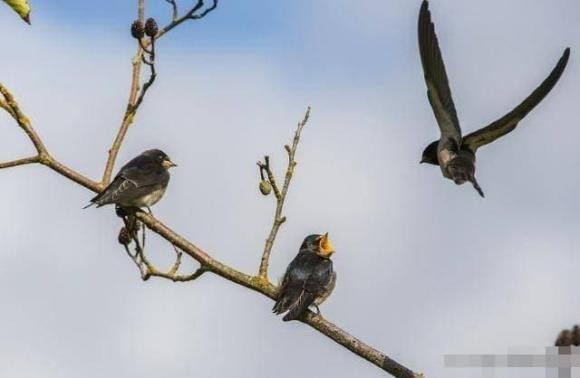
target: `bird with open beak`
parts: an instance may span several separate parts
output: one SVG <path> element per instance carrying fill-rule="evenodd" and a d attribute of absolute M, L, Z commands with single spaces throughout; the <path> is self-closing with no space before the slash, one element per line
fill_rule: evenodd
<path fill-rule="evenodd" d="M 312 304 L 319 314 L 318 306 L 328 298 L 334 289 L 336 281 L 336 274 L 333 269 L 333 264 L 330 258 L 335 251 L 327 233 L 323 235 L 314 234 L 305 238 L 298 253 L 289 265 L 282 280 L 277 300 L 272 312 L 278 315 L 287 312 L 283 319 L 285 321 L 295 320 L 301 317 Z"/>
<path fill-rule="evenodd" d="M 92 198 L 88 207 L 94 204 L 98 207 L 110 204 L 115 204 L 127 208 L 140 208 L 145 207 L 151 212 L 150 207 L 157 203 L 163 196 L 166 190 L 170 177 L 169 169 L 176 166 L 163 151 L 156 149 L 152 149 L 144 152 L 130 161 L 124 166 L 120 170 L 113 180 L 103 191 L 93 198 Z"/>

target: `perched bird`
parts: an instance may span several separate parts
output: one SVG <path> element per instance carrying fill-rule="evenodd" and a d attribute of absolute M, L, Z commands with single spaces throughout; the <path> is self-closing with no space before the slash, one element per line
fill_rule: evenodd
<path fill-rule="evenodd" d="M 282 320 L 287 321 L 294 320 L 303 315 L 310 305 L 314 305 L 319 313 L 318 305 L 329 297 L 336 283 L 336 274 L 333 270 L 333 264 L 329 257 L 335 252 L 327 234 L 319 235 L 314 234 L 305 238 L 300 248 L 299 252 L 289 265 L 283 278 L 277 301 L 273 308 L 273 312 L 278 315 L 287 312 Z"/>
<path fill-rule="evenodd" d="M 92 199 L 87 207 L 91 206 L 94 204 L 99 207 L 109 204 L 116 204 L 122 207 L 145 207 L 151 212 L 150 207 L 159 201 L 162 197 L 167 187 L 170 177 L 168 169 L 176 166 L 163 151 L 156 149 L 152 149 L 144 152 L 123 166 L 110 184 L 100 193 Z"/>
<path fill-rule="evenodd" d="M 475 155 L 478 148 L 490 143 L 512 131 L 525 116 L 540 103 L 556 84 L 563 72 L 569 59 L 570 49 L 566 48 L 562 56 L 548 77 L 521 103 L 506 115 L 485 127 L 463 137 L 449 86 L 448 79 L 431 16 L 428 1 L 424 0 L 420 10 L 418 28 L 419 49 L 427 88 L 427 94 L 441 133 L 440 139 L 429 144 L 423 152 L 421 162 L 440 166 L 443 176 L 454 181 L 458 186 L 469 181 L 483 198 L 484 194 L 475 177 Z"/>

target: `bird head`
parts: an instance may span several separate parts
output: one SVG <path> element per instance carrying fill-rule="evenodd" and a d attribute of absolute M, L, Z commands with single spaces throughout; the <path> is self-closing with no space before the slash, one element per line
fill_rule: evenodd
<path fill-rule="evenodd" d="M 316 254 L 322 257 L 330 257 L 335 251 L 335 250 L 328 236 L 328 232 L 323 235 L 317 234 L 310 235 L 306 237 L 301 247 L 301 251 L 305 250 Z"/>
<path fill-rule="evenodd" d="M 420 163 L 426 163 L 430 164 L 437 165 L 439 164 L 437 155 L 438 141 L 435 141 L 430 144 L 424 149 Z"/>
<path fill-rule="evenodd" d="M 152 149 L 144 152 L 143 155 L 149 156 L 149 157 L 153 159 L 160 164 L 166 169 L 167 169 L 178 166 L 176 164 L 172 162 L 168 155 L 163 152 L 163 151 L 156 149 Z"/>

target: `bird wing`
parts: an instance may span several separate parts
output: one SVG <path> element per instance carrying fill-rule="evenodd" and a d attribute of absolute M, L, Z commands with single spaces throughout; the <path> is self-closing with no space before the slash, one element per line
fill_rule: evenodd
<path fill-rule="evenodd" d="M 115 203 L 138 198 L 162 187 L 168 183 L 169 175 L 167 171 L 153 162 L 149 161 L 140 156 L 132 160 L 123 167 L 121 169 L 110 185 L 106 187 L 103 191 L 92 199 L 91 202 L 101 206 L 108 204 Z"/>
<path fill-rule="evenodd" d="M 333 273 L 332 266 L 332 261 L 328 259 L 323 259 L 322 261 L 318 261 L 304 282 L 299 294 L 295 301 L 291 303 L 288 309 L 288 313 L 284 316 L 283 320 L 286 321 L 297 319 L 314 303 L 316 299 L 324 294 L 332 280 Z M 314 256 L 318 259 L 320 257 Z"/>
<path fill-rule="evenodd" d="M 567 64 L 571 50 L 567 48 L 550 74 L 527 98 L 509 113 L 489 125 L 466 136 L 463 141 L 464 146 L 468 147 L 474 154 L 479 147 L 490 143 L 514 130 L 520 121 L 543 100 L 559 80 Z"/>
<path fill-rule="evenodd" d="M 273 308 L 273 312 L 276 314 L 281 314 L 287 311 L 292 304 L 296 302 L 302 293 L 304 284 L 309 274 L 307 269 L 309 260 L 307 252 L 299 252 L 288 266 L 283 278 L 279 291 L 278 299 Z"/>
<path fill-rule="evenodd" d="M 445 68 L 431 16 L 428 6 L 428 2 L 424 0 L 420 10 L 418 27 L 419 47 L 425 80 L 428 88 L 427 94 L 436 119 L 440 129 L 442 139 L 452 139 L 456 144 L 458 148 L 461 146 L 461 130 L 450 88 Z"/>

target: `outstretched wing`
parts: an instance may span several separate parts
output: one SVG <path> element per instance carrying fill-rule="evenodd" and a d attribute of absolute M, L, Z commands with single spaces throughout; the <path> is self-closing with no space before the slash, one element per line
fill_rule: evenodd
<path fill-rule="evenodd" d="M 506 115 L 487 126 L 470 134 L 465 137 L 463 143 L 465 147 L 470 149 L 474 154 L 479 147 L 490 143 L 514 130 L 520 121 L 544 99 L 553 88 L 560 78 L 568 62 L 570 53 L 570 49 L 566 48 L 562 56 L 548 77 L 521 103 L 514 109 Z"/>
<path fill-rule="evenodd" d="M 441 132 L 442 139 L 450 139 L 454 141 L 457 147 L 461 147 L 461 130 L 452 96 L 445 68 L 431 16 L 429 9 L 428 1 L 424 0 L 420 10 L 418 28 L 419 48 L 424 75 L 428 90 L 427 92 L 430 103 Z"/>

